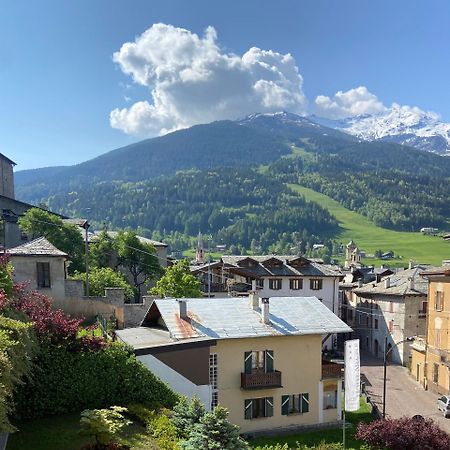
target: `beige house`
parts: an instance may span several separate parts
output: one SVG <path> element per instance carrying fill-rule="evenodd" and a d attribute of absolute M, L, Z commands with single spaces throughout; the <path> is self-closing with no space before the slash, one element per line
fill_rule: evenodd
<path fill-rule="evenodd" d="M 174 299 L 155 300 L 149 309 L 142 327 L 117 331 L 117 337 L 135 348 L 135 354 L 149 369 L 181 394 L 199 397 L 208 409 L 220 403 L 229 410 L 231 422 L 239 425 L 243 434 L 260 433 L 276 430 L 290 430 L 312 425 L 339 422 L 341 417 L 340 401 L 341 393 L 341 365 L 322 361 L 322 339 L 328 334 L 348 332 L 352 330 L 315 297 L 277 297 L 260 300 L 255 293 L 246 298 Z"/>

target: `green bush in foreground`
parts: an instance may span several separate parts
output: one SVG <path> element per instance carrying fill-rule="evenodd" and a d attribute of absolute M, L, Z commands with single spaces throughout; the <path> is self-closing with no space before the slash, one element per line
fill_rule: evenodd
<path fill-rule="evenodd" d="M 86 409 L 109 407 L 111 405 L 125 405 L 138 402 L 151 405 L 161 405 L 171 408 L 179 398 L 171 389 L 152 374 L 134 355 L 132 349 L 118 343 L 111 343 L 101 352 L 86 351 L 72 352 L 65 347 L 43 346 L 36 359 L 34 372 L 18 390 L 15 398 L 17 406 L 16 416 L 20 418 L 33 418 L 49 415 L 80 411 Z"/>

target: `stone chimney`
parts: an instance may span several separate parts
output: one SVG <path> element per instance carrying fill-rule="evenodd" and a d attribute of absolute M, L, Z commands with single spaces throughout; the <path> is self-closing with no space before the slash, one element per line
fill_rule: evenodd
<path fill-rule="evenodd" d="M 412 269 L 414 267 L 413 260 L 409 260 L 409 264 L 408 269 Z"/>
<path fill-rule="evenodd" d="M 180 319 L 184 320 L 188 320 L 189 318 L 187 312 L 187 304 L 186 300 L 176 300 L 178 301 L 179 311 L 179 315 Z"/>
<path fill-rule="evenodd" d="M 390 277 L 386 277 L 384 280 L 384 286 L 386 289 L 390 287 Z"/>
<path fill-rule="evenodd" d="M 249 305 L 255 312 L 259 306 L 259 298 L 258 294 L 254 291 L 253 291 L 249 293 Z"/>
<path fill-rule="evenodd" d="M 409 279 L 409 286 L 410 290 L 414 290 L 415 288 L 414 276 L 411 276 Z"/>
<path fill-rule="evenodd" d="M 359 280 L 358 278 L 358 286 L 360 289 L 363 285 L 363 281 L 361 277 Z"/>
<path fill-rule="evenodd" d="M 263 323 L 268 324 L 270 324 L 270 313 L 269 302 L 269 298 L 262 298 L 261 309 L 261 311 Z"/>

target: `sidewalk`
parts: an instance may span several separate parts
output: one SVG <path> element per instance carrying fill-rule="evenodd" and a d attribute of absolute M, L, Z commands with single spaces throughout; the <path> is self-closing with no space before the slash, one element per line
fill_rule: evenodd
<path fill-rule="evenodd" d="M 396 418 L 404 416 L 411 416 L 419 414 L 437 421 L 440 427 L 450 434 L 450 419 L 445 419 L 442 413 L 437 408 L 437 403 L 438 395 L 432 393 L 423 389 L 421 385 L 414 380 L 409 374 L 408 369 L 398 365 L 388 365 L 387 372 L 386 416 Z M 382 397 L 383 389 L 383 361 L 367 355 L 361 355 L 361 380 L 366 384 L 366 392 L 382 413 L 383 401 Z"/>

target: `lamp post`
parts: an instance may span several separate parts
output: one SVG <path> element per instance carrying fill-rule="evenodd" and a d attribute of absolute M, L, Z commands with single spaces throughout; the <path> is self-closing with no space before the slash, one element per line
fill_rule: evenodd
<path fill-rule="evenodd" d="M 415 340 L 415 336 L 411 336 L 394 344 L 388 351 L 387 348 L 387 337 L 385 337 L 384 354 L 384 363 L 383 386 L 383 410 L 382 415 L 384 420 L 385 419 L 386 413 L 386 387 L 387 365 L 387 360 L 388 356 L 392 351 L 395 348 L 399 345 L 406 342 L 411 342 Z"/>

